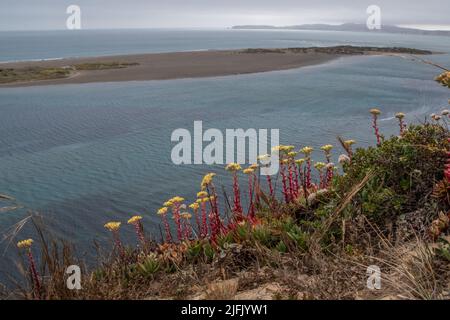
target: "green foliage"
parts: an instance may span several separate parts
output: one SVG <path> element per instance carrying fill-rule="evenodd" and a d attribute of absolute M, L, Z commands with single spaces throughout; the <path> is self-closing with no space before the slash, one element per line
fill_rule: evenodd
<path fill-rule="evenodd" d="M 370 171 L 375 172 L 375 176 L 354 199 L 352 204 L 353 212 L 382 217 L 395 216 L 399 214 L 413 210 L 426 202 L 435 183 L 443 177 L 443 169 L 446 158 L 446 149 L 448 148 L 447 131 L 439 125 L 433 124 L 426 124 L 418 126 L 410 126 L 401 137 L 393 137 L 382 142 L 379 147 L 370 147 L 366 149 L 358 149 L 353 157 L 351 166 L 347 166 L 346 175 L 338 179 L 336 191 L 343 195 L 362 179 Z"/>
<path fill-rule="evenodd" d="M 156 255 L 152 254 L 151 254 L 146 257 L 145 258 L 143 262 L 137 264 L 137 272 L 141 275 L 147 278 L 152 276 L 158 271 L 159 271 L 161 266 L 159 261 Z"/>
<path fill-rule="evenodd" d="M 212 261 L 214 258 L 216 253 L 214 249 L 210 243 L 208 242 L 203 245 L 203 251 L 204 255 L 208 261 Z"/>
<path fill-rule="evenodd" d="M 267 225 L 259 225 L 254 228 L 253 233 L 253 238 L 258 242 L 267 247 L 271 247 L 274 239 L 270 230 Z"/>

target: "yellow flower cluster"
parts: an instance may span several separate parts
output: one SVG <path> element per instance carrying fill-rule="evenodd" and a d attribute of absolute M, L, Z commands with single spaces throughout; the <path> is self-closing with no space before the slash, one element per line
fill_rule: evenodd
<path fill-rule="evenodd" d="M 187 212 L 184 212 L 180 214 L 181 218 L 188 220 L 191 219 L 192 215 L 191 214 Z"/>
<path fill-rule="evenodd" d="M 20 249 L 25 248 L 30 248 L 34 241 L 32 240 L 34 239 L 28 239 L 20 241 L 17 243 L 17 247 Z"/>
<path fill-rule="evenodd" d="M 201 184 L 201 190 L 204 190 L 207 186 L 211 184 L 212 182 L 213 177 L 217 174 L 214 173 L 207 173 L 203 178 Z"/>
<path fill-rule="evenodd" d="M 395 117 L 399 119 L 403 119 L 405 116 L 405 114 L 401 112 L 398 113 L 397 114 L 396 112 Z"/>
<path fill-rule="evenodd" d="M 322 150 L 327 153 L 328 153 L 332 150 L 333 146 L 330 144 L 328 144 L 323 146 L 322 145 L 321 150 Z"/>
<path fill-rule="evenodd" d="M 295 163 L 299 165 L 302 165 L 305 161 L 306 160 L 302 158 L 300 159 L 295 160 Z"/>
<path fill-rule="evenodd" d="M 201 191 L 197 193 L 197 197 L 199 198 L 203 198 L 208 196 L 208 193 L 205 191 Z"/>
<path fill-rule="evenodd" d="M 135 224 L 141 220 L 142 218 L 142 216 L 136 215 L 138 216 L 133 216 L 133 217 L 129 219 L 127 223 L 130 224 Z"/>
<path fill-rule="evenodd" d="M 372 108 L 371 110 L 370 108 L 370 112 L 371 114 L 377 116 L 375 115 L 380 115 L 381 113 L 381 111 L 380 110 L 376 108 Z"/>
<path fill-rule="evenodd" d="M 274 151 L 276 151 L 288 153 L 294 150 L 295 147 L 291 145 L 278 145 L 280 146 L 276 146 L 271 149 Z"/>
<path fill-rule="evenodd" d="M 243 170 L 243 173 L 246 174 L 253 174 L 254 173 L 254 169 L 250 168 L 247 168 Z"/>
<path fill-rule="evenodd" d="M 104 227 L 110 231 L 117 231 L 120 227 L 121 223 L 119 222 L 109 222 L 105 224 Z"/>
<path fill-rule="evenodd" d="M 304 156 L 309 156 L 313 151 L 314 149 L 312 147 L 306 146 L 299 151 L 304 154 L 306 155 Z"/>
<path fill-rule="evenodd" d="M 167 214 L 168 210 L 168 209 L 167 207 L 163 207 L 161 208 L 157 211 L 158 216 L 159 215 L 163 215 Z"/>
<path fill-rule="evenodd" d="M 182 197 L 176 196 L 166 201 L 163 205 L 165 207 L 171 207 L 184 201 L 185 199 Z"/>
<path fill-rule="evenodd" d="M 237 163 L 231 163 L 227 165 L 226 168 L 227 171 L 231 171 L 233 172 L 240 171 L 242 169 L 240 165 Z"/>
<path fill-rule="evenodd" d="M 197 203 L 193 203 L 189 205 L 189 208 L 193 209 L 195 211 L 199 209 L 199 204 Z"/>
<path fill-rule="evenodd" d="M 349 147 L 356 143 L 356 141 L 354 140 L 346 140 L 345 142 L 344 140 L 344 145 L 348 147 Z"/>
<path fill-rule="evenodd" d="M 322 170 L 326 165 L 325 163 L 321 162 L 316 162 L 314 166 L 317 170 Z"/>

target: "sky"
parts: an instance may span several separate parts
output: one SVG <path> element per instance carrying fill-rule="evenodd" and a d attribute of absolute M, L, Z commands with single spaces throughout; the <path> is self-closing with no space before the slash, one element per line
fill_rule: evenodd
<path fill-rule="evenodd" d="M 337 24 L 350 22 L 365 23 L 368 16 L 366 10 L 369 5 L 378 5 L 381 9 L 382 23 L 431 29 L 443 29 L 450 30 L 450 0 L 307 0 L 160 0 L 13 0 L 0 0 L 0 30 L 32 30 L 65 29 L 68 16 L 65 9 L 70 5 L 78 5 L 81 10 L 81 23 L 83 29 L 140 28 L 226 28 L 234 25 L 251 24 L 276 25 L 281 26 L 312 23 L 322 23 Z"/>

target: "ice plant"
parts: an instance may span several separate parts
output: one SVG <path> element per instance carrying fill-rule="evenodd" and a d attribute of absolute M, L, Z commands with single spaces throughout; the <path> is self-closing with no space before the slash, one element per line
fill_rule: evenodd
<path fill-rule="evenodd" d="M 201 223 L 200 218 L 198 214 L 198 210 L 200 206 L 199 205 L 197 202 L 195 202 L 191 204 L 190 203 L 189 208 L 193 210 L 196 223 L 198 232 L 201 233 Z"/>
<path fill-rule="evenodd" d="M 162 220 L 164 225 L 166 242 L 172 242 L 172 237 L 169 224 L 167 219 L 168 207 L 164 206 L 165 207 L 161 207 L 157 212 L 158 215 L 161 216 Z"/>
<path fill-rule="evenodd" d="M 189 240 L 191 237 L 191 232 L 192 228 L 190 222 L 190 220 L 192 216 L 190 213 L 186 212 L 179 213 L 182 220 L 182 224 L 183 232 L 184 239 Z"/>
<path fill-rule="evenodd" d="M 143 226 L 141 222 L 142 218 L 142 216 L 137 215 L 132 217 L 126 222 L 129 224 L 133 225 L 134 227 L 139 240 L 144 248 L 145 248 L 146 244 L 145 236 L 144 235 Z"/>
<path fill-rule="evenodd" d="M 210 196 L 210 201 L 212 209 L 212 219 L 214 219 L 215 223 L 219 228 L 219 229 L 223 228 L 220 218 L 219 207 L 217 201 L 217 194 L 215 186 L 213 182 L 213 179 L 216 174 L 214 173 L 207 173 L 202 180 L 201 185 L 201 190 L 204 191 L 206 190 L 211 197 Z"/>
<path fill-rule="evenodd" d="M 374 128 L 377 141 L 377 145 L 380 145 L 381 143 L 381 137 L 379 131 L 378 125 L 377 123 L 378 117 L 381 113 L 382 112 L 378 109 L 374 108 L 369 110 L 373 117 L 373 128 Z"/>
<path fill-rule="evenodd" d="M 176 225 L 177 231 L 177 235 L 178 241 L 181 241 L 183 238 L 182 228 L 180 218 L 180 207 L 182 203 L 184 200 L 184 198 L 177 196 L 175 196 L 165 203 L 172 207 L 172 212 L 174 221 Z"/>
<path fill-rule="evenodd" d="M 233 184 L 234 200 L 234 204 L 233 211 L 239 214 L 240 216 L 242 213 L 242 209 L 240 196 L 240 192 L 238 179 L 237 172 L 241 170 L 241 166 L 237 163 L 231 163 L 226 166 L 226 170 L 232 172 L 233 176 Z"/>
<path fill-rule="evenodd" d="M 118 232 L 120 228 L 121 224 L 121 222 L 117 222 L 113 221 L 114 222 L 109 222 L 104 225 L 104 227 L 112 233 L 115 246 L 115 247 L 118 251 L 120 256 L 123 257 L 124 257 L 125 254 L 123 246 Z"/>
<path fill-rule="evenodd" d="M 305 161 L 306 160 L 302 158 L 300 159 L 295 160 L 295 164 L 297 165 L 298 177 L 298 185 L 305 186 L 305 179 L 303 169 L 303 164 Z"/>
<path fill-rule="evenodd" d="M 197 202 L 201 207 L 201 222 L 200 235 L 202 238 L 207 236 L 208 232 L 207 219 L 206 205 L 209 200 L 207 196 L 209 194 L 205 191 L 201 191 L 197 193 L 197 198 L 198 196 Z"/>
<path fill-rule="evenodd" d="M 406 127 L 406 126 L 403 120 L 405 116 L 405 114 L 401 112 L 397 113 L 396 112 L 395 116 L 399 121 L 400 132 L 400 136 L 402 136 Z"/>
<path fill-rule="evenodd" d="M 35 263 L 34 259 L 32 254 L 31 247 L 33 243 L 33 239 L 28 239 L 17 242 L 17 248 L 26 250 L 27 255 L 29 262 L 29 266 L 35 291 L 37 297 L 40 298 L 41 285 L 40 282 Z"/>
<path fill-rule="evenodd" d="M 294 159 L 295 157 L 298 153 L 293 151 L 287 152 L 289 180 L 290 196 L 291 201 L 297 197 L 298 189 L 298 179 L 296 178 L 297 174 L 297 169 L 296 171 Z"/>
<path fill-rule="evenodd" d="M 249 168 L 243 170 L 243 173 L 247 175 L 248 177 L 248 188 L 249 200 L 249 204 L 248 217 L 252 220 L 254 217 L 254 209 L 253 194 L 254 186 L 253 182 L 254 170 L 255 169 Z"/>
<path fill-rule="evenodd" d="M 270 198 L 273 198 L 274 194 L 274 191 L 271 177 L 270 175 L 266 175 L 266 177 L 267 183 L 269 188 Z M 266 154 L 264 155 L 260 155 L 258 158 L 259 161 L 265 163 L 260 166 L 267 166 L 270 164 L 266 163 L 269 161 L 270 157 L 270 155 Z"/>
<path fill-rule="evenodd" d="M 306 189 L 309 189 L 311 186 L 311 153 L 312 153 L 314 149 L 311 147 L 307 146 L 303 148 L 299 151 L 305 155 L 306 165 L 306 172 L 305 181 Z"/>
<path fill-rule="evenodd" d="M 332 180 L 333 174 L 333 169 L 334 165 L 331 166 L 327 166 L 331 163 L 331 151 L 333 148 L 334 147 L 330 144 L 328 144 L 321 147 L 321 150 L 324 151 L 327 165 L 326 167 L 326 178 L 323 180 L 325 181 L 324 186 L 326 188 L 331 180 Z"/>
<path fill-rule="evenodd" d="M 327 167 L 326 166 L 326 164 L 322 162 L 318 162 L 316 163 L 315 163 L 314 167 L 318 170 L 319 174 L 319 188 L 324 188 L 324 181 L 323 168 Z"/>
<path fill-rule="evenodd" d="M 280 164 L 280 174 L 282 178 L 282 192 L 284 196 L 286 204 L 290 202 L 290 197 L 288 185 L 288 180 L 286 174 L 286 168 L 289 161 L 288 159 L 281 159 Z"/>

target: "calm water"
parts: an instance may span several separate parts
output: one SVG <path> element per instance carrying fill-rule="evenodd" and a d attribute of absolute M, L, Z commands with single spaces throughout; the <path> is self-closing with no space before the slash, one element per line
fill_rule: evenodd
<path fill-rule="evenodd" d="M 56 233 L 76 243 L 80 250 L 89 252 L 94 238 L 104 242 L 109 236 L 102 227 L 104 223 L 112 219 L 124 221 L 133 214 L 139 213 L 145 216 L 145 228 L 158 234 L 158 220 L 154 213 L 164 200 L 177 194 L 193 200 L 202 176 L 206 171 L 216 171 L 220 182 L 228 187 L 229 181 L 221 167 L 193 166 L 174 166 L 170 160 L 172 130 L 179 128 L 192 129 L 194 120 L 203 120 L 203 128 L 279 128 L 282 143 L 319 146 L 328 143 L 335 144 L 337 135 L 357 140 L 360 146 L 374 143 L 367 109 L 379 105 L 383 111 L 382 131 L 386 134 L 397 133 L 397 125 L 392 115 L 399 110 L 408 113 L 408 122 L 421 120 L 430 113 L 444 109 L 450 96 L 448 89 L 442 88 L 432 80 L 440 72 L 430 66 L 394 57 L 353 57 L 341 59 L 322 65 L 286 71 L 204 79 L 89 84 L 0 89 L 0 192 L 14 196 L 23 204 L 43 214 Z M 405 46 L 450 52 L 450 38 L 328 32 L 232 31 L 130 31 L 58 32 L 0 32 L 0 61 L 52 58 L 74 56 L 229 48 L 306 46 L 343 44 Z M 7 229 L 26 215 L 26 210 L 0 214 L 0 232 L 4 233 Z M 0 247 L 4 255 L 0 261 L 0 271 L 12 271 L 15 251 L 3 242 Z M 450 66 L 450 54 L 432 56 L 428 59 Z M 134 239 L 132 229 L 124 227 L 124 237 Z M 20 237 L 28 235 L 26 228 Z M 0 280 L 6 277 L 0 272 Z"/>

